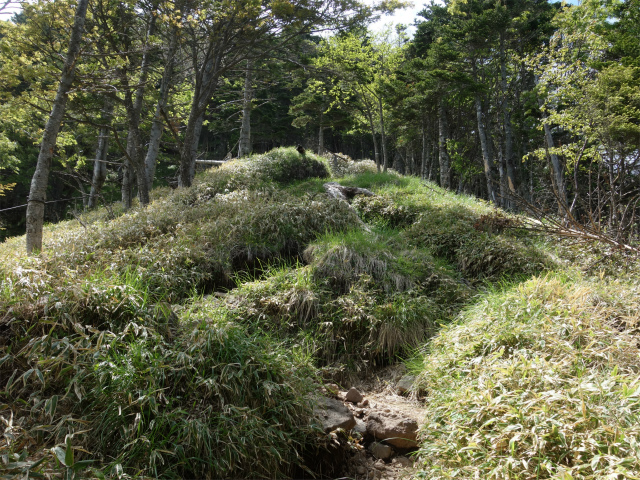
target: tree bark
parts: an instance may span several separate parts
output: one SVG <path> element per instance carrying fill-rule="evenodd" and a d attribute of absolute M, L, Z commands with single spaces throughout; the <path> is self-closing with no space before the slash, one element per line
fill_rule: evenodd
<path fill-rule="evenodd" d="M 510 108 L 508 98 L 508 94 L 506 70 L 506 55 L 504 41 L 504 33 L 501 33 L 500 40 L 500 58 L 502 97 L 503 120 L 504 124 L 505 142 L 504 159 L 506 167 L 507 181 L 509 192 L 515 195 L 516 191 L 515 184 L 516 186 L 515 171 L 513 160 L 513 137 L 511 121 Z M 506 205 L 507 209 L 511 207 L 512 198 L 510 197 Z"/>
<path fill-rule="evenodd" d="M 173 77 L 173 73 L 175 62 L 175 56 L 178 45 L 178 28 L 174 27 L 172 31 L 167 58 L 167 62 L 164 71 L 160 89 L 160 93 L 153 120 L 150 133 L 149 144 L 145 158 L 145 170 L 148 187 L 150 190 L 153 184 L 163 129 L 164 125 L 163 120 L 163 114 L 166 110 Z"/>
<path fill-rule="evenodd" d="M 423 181 L 426 175 L 426 171 L 427 149 L 427 142 L 424 122 L 424 118 L 421 125 L 422 148 L 421 155 L 421 159 L 420 176 Z"/>
<path fill-rule="evenodd" d="M 53 104 L 53 108 L 45 126 L 36 168 L 31 184 L 26 215 L 26 249 L 29 254 L 40 251 L 42 247 L 42 239 L 47 185 L 53 153 L 65 110 L 68 92 L 71 87 L 74 77 L 76 63 L 80 48 L 87 10 L 88 0 L 78 0 L 74 21 L 70 38 L 68 51 L 64 64 L 60 81 Z"/>
<path fill-rule="evenodd" d="M 383 157 L 383 172 L 387 172 L 388 164 L 388 157 L 386 145 L 386 140 L 384 124 L 384 114 L 383 109 L 382 98 L 378 98 L 378 103 L 380 119 L 381 141 L 381 145 Z"/>
<path fill-rule="evenodd" d="M 105 115 L 103 121 L 106 124 L 100 128 L 98 142 L 94 159 L 94 167 L 92 180 L 88 203 L 88 208 L 94 208 L 96 205 L 96 200 L 100 193 L 106 179 L 107 170 L 105 161 L 106 162 L 108 151 L 108 142 L 110 127 L 107 125 L 111 123 L 114 105 L 109 100 L 105 106 Z"/>
<path fill-rule="evenodd" d="M 252 65 L 251 60 L 247 60 L 247 65 L 245 75 L 245 79 L 243 99 L 243 109 L 238 150 L 238 157 L 243 157 L 248 155 L 252 152 L 251 137 L 251 124 L 250 122 L 253 96 L 252 79 Z"/>
<path fill-rule="evenodd" d="M 446 143 L 448 138 L 448 127 L 446 107 L 445 108 L 444 100 L 441 98 L 439 102 L 439 151 L 440 173 L 441 186 L 444 188 L 450 188 L 450 160 L 448 155 Z"/>

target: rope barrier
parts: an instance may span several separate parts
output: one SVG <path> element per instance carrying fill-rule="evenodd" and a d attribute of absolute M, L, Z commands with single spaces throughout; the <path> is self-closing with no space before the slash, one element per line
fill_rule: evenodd
<path fill-rule="evenodd" d="M 79 199 L 83 199 L 83 195 L 78 197 L 74 197 L 65 199 L 54 200 L 50 201 L 42 202 L 38 200 L 38 202 L 45 203 L 43 204 L 48 204 L 66 201 L 69 201 Z M 4 209 L 0 210 L 0 213 L 7 211 L 13 210 L 26 207 L 28 206 L 28 203 L 22 205 L 11 207 Z"/>

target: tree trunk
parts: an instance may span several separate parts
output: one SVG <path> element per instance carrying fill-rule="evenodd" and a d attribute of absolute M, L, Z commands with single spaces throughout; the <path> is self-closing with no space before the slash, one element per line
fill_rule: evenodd
<path fill-rule="evenodd" d="M 387 172 L 388 164 L 388 157 L 386 145 L 386 139 L 384 125 L 384 117 L 382 99 L 379 97 L 378 102 L 380 119 L 381 139 L 381 145 L 383 157 L 383 172 Z"/>
<path fill-rule="evenodd" d="M 422 148 L 421 157 L 421 161 L 420 176 L 423 181 L 426 175 L 427 148 L 427 142 L 425 128 L 423 119 L 421 126 Z"/>
<path fill-rule="evenodd" d="M 78 0 L 76 11 L 67 54 L 64 64 L 60 81 L 53 104 L 53 108 L 45 127 L 35 172 L 31 184 L 26 215 L 26 251 L 30 254 L 41 250 L 47 185 L 53 153 L 65 110 L 68 92 L 73 82 L 76 62 L 80 48 L 86 15 L 88 0 Z"/>
<path fill-rule="evenodd" d="M 508 208 L 508 197 L 507 191 L 508 191 L 506 175 L 506 171 L 503 153 L 501 148 L 498 148 L 498 164 L 500 183 L 500 206 L 503 208 Z"/>
<path fill-rule="evenodd" d="M 216 73 L 218 70 L 220 59 L 210 58 L 201 70 L 200 78 L 196 78 L 196 83 L 190 113 L 185 132 L 180 159 L 178 185 L 183 188 L 190 187 L 194 178 L 196 154 L 205 113 L 206 109 L 217 83 L 216 78 Z"/>
<path fill-rule="evenodd" d="M 511 194 L 515 195 L 516 189 L 515 168 L 513 162 L 513 137 L 510 110 L 508 98 L 508 94 L 506 70 L 506 55 L 504 43 L 504 33 L 501 33 L 500 40 L 500 58 L 502 97 L 502 103 L 504 127 L 505 139 L 504 159 L 506 167 L 507 179 L 508 187 Z M 512 200 L 511 195 L 506 207 L 510 208 Z"/>
<path fill-rule="evenodd" d="M 109 126 L 112 116 L 114 107 L 112 102 L 108 102 L 105 106 L 105 116 L 103 120 L 105 126 L 101 127 L 99 131 L 98 145 L 96 149 L 93 174 L 90 192 L 88 202 L 88 207 L 93 209 L 96 205 L 96 200 L 100 193 L 106 179 L 107 170 L 105 161 L 106 162 L 108 151 Z"/>
<path fill-rule="evenodd" d="M 448 128 L 446 108 L 444 104 L 444 100 L 440 98 L 439 105 L 439 151 L 440 173 L 441 186 L 444 188 L 450 188 L 450 162 L 446 144 L 448 137 Z"/>
<path fill-rule="evenodd" d="M 558 197 L 559 211 L 563 211 L 568 208 L 567 203 L 567 198 L 562 166 L 558 155 L 552 152 L 554 146 L 554 142 L 551 129 L 548 124 L 543 119 L 543 124 L 545 139 L 545 141 L 551 162 L 552 166 L 556 189 L 556 194 Z"/>
<path fill-rule="evenodd" d="M 238 150 L 238 157 L 243 157 L 248 155 L 252 152 L 251 137 L 251 126 L 250 121 L 252 106 L 253 95 L 252 82 L 252 65 L 250 60 L 247 60 L 247 65 L 245 75 L 245 80 L 243 100 L 243 109 Z"/>
<path fill-rule="evenodd" d="M 480 139 L 483 161 L 485 176 L 487 187 L 488 199 L 495 204 L 497 204 L 493 186 L 493 161 L 490 155 L 487 140 L 486 132 L 483 120 L 482 104 L 477 93 L 476 95 L 475 102 L 478 131 Z"/>
<path fill-rule="evenodd" d="M 323 155 L 325 150 L 324 145 L 324 128 L 321 123 L 319 128 L 318 139 L 318 155 Z M 322 119 L 322 114 L 321 117 Z"/>
<path fill-rule="evenodd" d="M 374 158 L 378 172 L 380 172 L 380 156 L 376 139 L 374 122 L 372 113 L 369 111 L 367 116 L 369 120 L 370 128 L 372 136 L 372 140 L 374 151 Z"/>
<path fill-rule="evenodd" d="M 145 170 L 148 187 L 148 190 L 152 188 L 153 184 L 163 129 L 163 114 L 166 110 L 173 77 L 173 71 L 175 63 L 175 56 L 178 44 L 178 28 L 173 28 L 167 58 L 167 62 L 164 71 L 160 89 L 160 93 L 153 120 L 150 133 L 149 144 L 145 160 Z"/>

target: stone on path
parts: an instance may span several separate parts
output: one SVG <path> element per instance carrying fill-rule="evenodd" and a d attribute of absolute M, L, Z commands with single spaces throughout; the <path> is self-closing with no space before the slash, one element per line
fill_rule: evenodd
<path fill-rule="evenodd" d="M 382 460 L 386 460 L 390 458 L 394 454 L 393 449 L 389 446 L 379 442 L 375 442 L 371 447 L 371 451 L 375 457 Z"/>
<path fill-rule="evenodd" d="M 410 375 L 404 375 L 398 382 L 396 386 L 399 393 L 403 394 L 409 392 L 416 380 L 416 376 Z"/>
<path fill-rule="evenodd" d="M 380 440 L 384 440 L 389 444 L 398 448 L 412 448 L 417 446 L 417 437 L 418 425 L 416 420 L 396 413 L 386 412 L 373 412 L 369 414 L 367 424 L 367 432 Z"/>
<path fill-rule="evenodd" d="M 325 397 L 320 397 L 318 403 L 314 409 L 314 416 L 320 421 L 325 432 L 329 432 L 341 428 L 348 430 L 352 429 L 356 424 L 356 420 L 351 412 L 341 401 Z"/>
<path fill-rule="evenodd" d="M 351 387 L 353 388 L 350 388 L 346 395 L 345 400 L 355 404 L 362 402 L 364 397 L 363 396 L 355 387 Z"/>

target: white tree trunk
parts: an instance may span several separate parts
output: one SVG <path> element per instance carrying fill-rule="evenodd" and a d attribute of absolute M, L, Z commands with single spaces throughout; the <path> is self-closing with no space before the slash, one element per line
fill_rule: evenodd
<path fill-rule="evenodd" d="M 67 54 L 64 64 L 60 81 L 53 104 L 53 108 L 45 127 L 42 140 L 36 168 L 31 184 L 26 215 L 26 251 L 30 254 L 41 250 L 47 185 L 53 153 L 65 110 L 68 92 L 73 82 L 76 63 L 79 52 L 85 22 L 88 0 L 78 0 L 76 11 Z"/>
<path fill-rule="evenodd" d="M 444 99 L 441 98 L 439 102 L 439 152 L 440 174 L 441 186 L 444 188 L 450 188 L 450 162 L 446 144 L 448 137 L 448 126 L 446 109 L 444 103 Z"/>
<path fill-rule="evenodd" d="M 243 100 L 243 109 L 238 150 L 238 157 L 248 156 L 252 152 L 251 135 L 251 115 L 253 95 L 252 80 L 252 64 L 250 60 L 247 60 L 247 65 L 245 75 L 245 80 Z"/>

